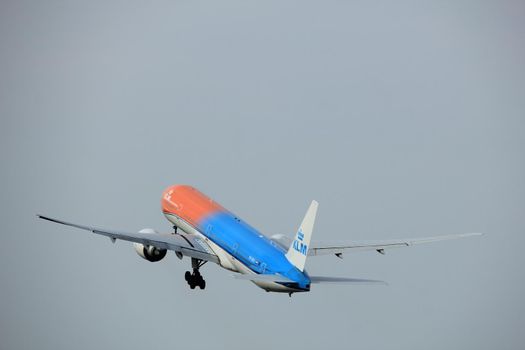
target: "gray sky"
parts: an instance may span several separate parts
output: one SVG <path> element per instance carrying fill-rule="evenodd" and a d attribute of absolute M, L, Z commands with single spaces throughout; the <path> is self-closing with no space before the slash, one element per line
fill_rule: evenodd
<path fill-rule="evenodd" d="M 241 1 L 88 1 L 2 1 L 0 5 L 0 134 L 2 247 L 0 257 L 0 345 L 1 349 L 185 348 L 267 349 L 279 347 L 312 349 L 329 346 L 360 349 L 520 349 L 525 341 L 523 258 L 525 219 L 525 69 L 525 6 L 519 1 L 356 2 L 352 1 Z M 196 186 L 266 234 L 294 233 L 311 198 L 321 202 L 314 240 L 381 239 L 481 231 L 485 237 L 391 251 L 385 257 L 371 252 L 348 255 L 342 261 L 333 257 L 310 258 L 306 265 L 311 273 L 388 280 L 390 286 L 315 287 L 311 293 L 289 296 L 266 293 L 248 282 L 233 280 L 227 271 L 207 264 L 203 270 L 208 289 L 191 291 L 182 278 L 190 263 L 172 255 L 156 265 L 140 259 L 127 242 L 112 244 L 105 238 L 39 221 L 33 216 L 37 212 L 83 223 L 135 231 L 148 226 L 164 232 L 170 228 L 160 211 L 160 191 L 176 182 Z"/>

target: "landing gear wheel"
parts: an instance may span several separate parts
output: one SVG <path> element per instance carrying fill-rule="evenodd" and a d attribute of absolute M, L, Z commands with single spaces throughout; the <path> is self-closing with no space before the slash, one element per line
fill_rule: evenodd
<path fill-rule="evenodd" d="M 188 271 L 185 272 L 185 279 L 190 287 L 191 289 L 195 289 L 198 285 L 201 290 L 205 289 L 206 283 L 199 271 L 199 268 L 207 262 L 194 258 L 192 258 L 192 272 Z"/>
<path fill-rule="evenodd" d="M 199 282 L 199 286 L 201 290 L 204 290 L 206 285 L 206 284 L 205 280 L 201 278 L 201 280 Z"/>

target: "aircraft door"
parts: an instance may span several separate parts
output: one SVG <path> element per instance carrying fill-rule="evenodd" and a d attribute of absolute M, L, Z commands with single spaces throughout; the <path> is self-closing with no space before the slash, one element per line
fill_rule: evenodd
<path fill-rule="evenodd" d="M 263 262 L 260 266 L 261 274 L 264 274 L 266 270 L 267 265 L 265 265 L 267 264 Z"/>
<path fill-rule="evenodd" d="M 206 228 L 206 236 L 211 237 L 209 238 L 213 237 L 213 232 L 212 234 L 213 228 L 214 227 L 210 224 L 208 224 Z"/>

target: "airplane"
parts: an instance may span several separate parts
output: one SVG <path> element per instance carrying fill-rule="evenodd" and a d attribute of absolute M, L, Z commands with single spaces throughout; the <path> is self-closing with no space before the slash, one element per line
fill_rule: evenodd
<path fill-rule="evenodd" d="M 324 276 L 310 276 L 305 269 L 305 264 L 308 257 L 332 254 L 342 259 L 343 253 L 369 250 L 384 254 L 386 249 L 412 246 L 412 245 L 481 235 L 481 233 L 468 233 L 419 238 L 363 242 L 322 243 L 311 240 L 318 207 L 316 200 L 312 201 L 293 239 L 285 235 L 280 234 L 267 237 L 234 214 L 195 188 L 187 185 L 174 185 L 167 188 L 162 194 L 161 203 L 163 214 L 173 226 L 173 233 L 162 234 L 152 229 L 142 229 L 137 233 L 105 229 L 76 224 L 37 214 L 38 218 L 88 231 L 109 237 L 113 243 L 118 239 L 133 242 L 138 255 L 148 261 L 153 262 L 161 261 L 171 249 L 180 260 L 185 256 L 191 258 L 192 271 L 185 271 L 185 279 L 191 289 L 205 289 L 206 283 L 200 272 L 201 267 L 208 262 L 212 262 L 230 271 L 238 273 L 236 278 L 250 281 L 267 292 L 278 292 L 291 294 L 299 292 L 309 292 L 312 284 L 387 284 L 378 280 Z"/>

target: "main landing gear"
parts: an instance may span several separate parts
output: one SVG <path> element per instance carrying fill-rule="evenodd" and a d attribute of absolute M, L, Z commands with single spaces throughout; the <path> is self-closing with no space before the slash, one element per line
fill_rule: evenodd
<path fill-rule="evenodd" d="M 192 266 L 193 272 L 187 271 L 185 273 L 185 279 L 189 285 L 191 289 L 195 289 L 196 286 L 199 286 L 200 289 L 205 289 L 206 283 L 199 271 L 200 267 L 201 267 L 208 261 L 203 261 L 199 259 L 193 258 L 192 259 Z"/>

